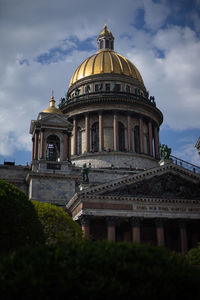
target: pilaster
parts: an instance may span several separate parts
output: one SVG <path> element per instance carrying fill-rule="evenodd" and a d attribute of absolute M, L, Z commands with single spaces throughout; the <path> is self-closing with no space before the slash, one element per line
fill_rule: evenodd
<path fill-rule="evenodd" d="M 116 239 L 116 230 L 115 226 L 116 222 L 116 218 L 114 217 L 106 217 L 107 227 L 107 238 L 109 241 L 113 241 L 113 243 Z"/>
<path fill-rule="evenodd" d="M 142 219 L 143 218 L 136 217 L 132 217 L 130 220 L 132 227 L 132 241 L 135 242 L 140 242 L 141 240 L 141 232 L 140 227 Z"/>
<path fill-rule="evenodd" d="M 113 127 L 114 143 L 114 151 L 118 151 L 119 147 L 118 146 L 118 117 L 117 112 L 114 112 L 113 117 Z"/>

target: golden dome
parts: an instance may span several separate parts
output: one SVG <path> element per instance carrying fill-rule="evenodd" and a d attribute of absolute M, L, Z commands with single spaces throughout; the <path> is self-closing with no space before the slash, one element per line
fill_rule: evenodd
<path fill-rule="evenodd" d="M 54 97 L 53 94 L 50 101 L 50 106 L 44 110 L 42 111 L 46 113 L 58 114 L 62 114 L 62 112 L 58 109 L 55 107 L 55 104 L 56 100 L 55 102 Z"/>
<path fill-rule="evenodd" d="M 142 78 L 138 70 L 133 63 L 126 58 L 112 50 L 108 49 L 104 49 L 99 51 L 95 54 L 88 58 L 77 68 L 72 77 L 70 84 L 70 86 L 76 82 L 77 81 L 88 76 L 99 74 L 116 74 L 125 75 L 133 78 L 143 85 L 144 85 L 143 79 Z"/>

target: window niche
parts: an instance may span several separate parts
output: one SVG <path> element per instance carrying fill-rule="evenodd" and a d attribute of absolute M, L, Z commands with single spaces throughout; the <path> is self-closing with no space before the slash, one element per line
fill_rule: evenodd
<path fill-rule="evenodd" d="M 92 148 L 92 152 L 98 152 L 99 150 L 99 123 L 97 122 L 92 125 L 91 134 Z"/>
<path fill-rule="evenodd" d="M 60 159 L 60 142 L 59 138 L 55 135 L 50 135 L 47 139 L 46 157 L 47 160 L 52 161 L 59 161 Z"/>
<path fill-rule="evenodd" d="M 135 151 L 136 153 L 140 153 L 140 139 L 139 130 L 139 126 L 136 125 L 134 128 L 134 141 Z"/>
<path fill-rule="evenodd" d="M 124 125 L 120 122 L 118 122 L 118 135 L 119 147 L 119 151 L 125 151 L 125 130 Z"/>
<path fill-rule="evenodd" d="M 110 83 L 106 83 L 105 86 L 106 93 L 107 92 L 109 92 L 111 88 L 111 87 Z"/>
<path fill-rule="evenodd" d="M 78 127 L 77 130 L 77 153 L 79 156 L 82 152 L 82 132 L 80 127 Z"/>

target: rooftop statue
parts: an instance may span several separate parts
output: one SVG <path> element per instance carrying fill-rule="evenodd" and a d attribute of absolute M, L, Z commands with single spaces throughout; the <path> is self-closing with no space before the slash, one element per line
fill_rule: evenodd
<path fill-rule="evenodd" d="M 161 145 L 160 143 L 160 155 L 161 159 L 169 159 L 171 154 L 171 148 L 168 148 L 168 146 L 164 144 Z"/>
<path fill-rule="evenodd" d="M 82 179 L 83 183 L 89 183 L 89 176 L 88 178 L 89 169 L 86 165 L 86 163 L 84 163 L 82 167 L 81 173 L 82 175 Z"/>

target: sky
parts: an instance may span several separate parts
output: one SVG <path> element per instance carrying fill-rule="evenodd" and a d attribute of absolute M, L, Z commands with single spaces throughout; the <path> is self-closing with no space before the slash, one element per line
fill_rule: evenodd
<path fill-rule="evenodd" d="M 158 107 L 163 112 L 164 121 L 160 129 L 160 142 L 169 146 L 172 150 L 172 155 L 200 166 L 200 158 L 195 147 L 195 143 L 200 135 L 200 0 L 103 0 L 99 1 L 87 0 L 0 0 L 0 145 L 0 165 L 6 161 L 15 161 L 16 166 L 31 162 L 31 136 L 29 132 L 31 120 L 37 119 L 38 113 L 42 111 L 49 106 L 49 101 L 53 90 L 57 106 L 60 98 L 65 96 L 72 76 L 76 68 L 88 57 L 97 51 L 97 37 L 105 22 L 115 38 L 115 51 L 130 59 L 140 71 L 149 94 L 154 96 Z"/>

